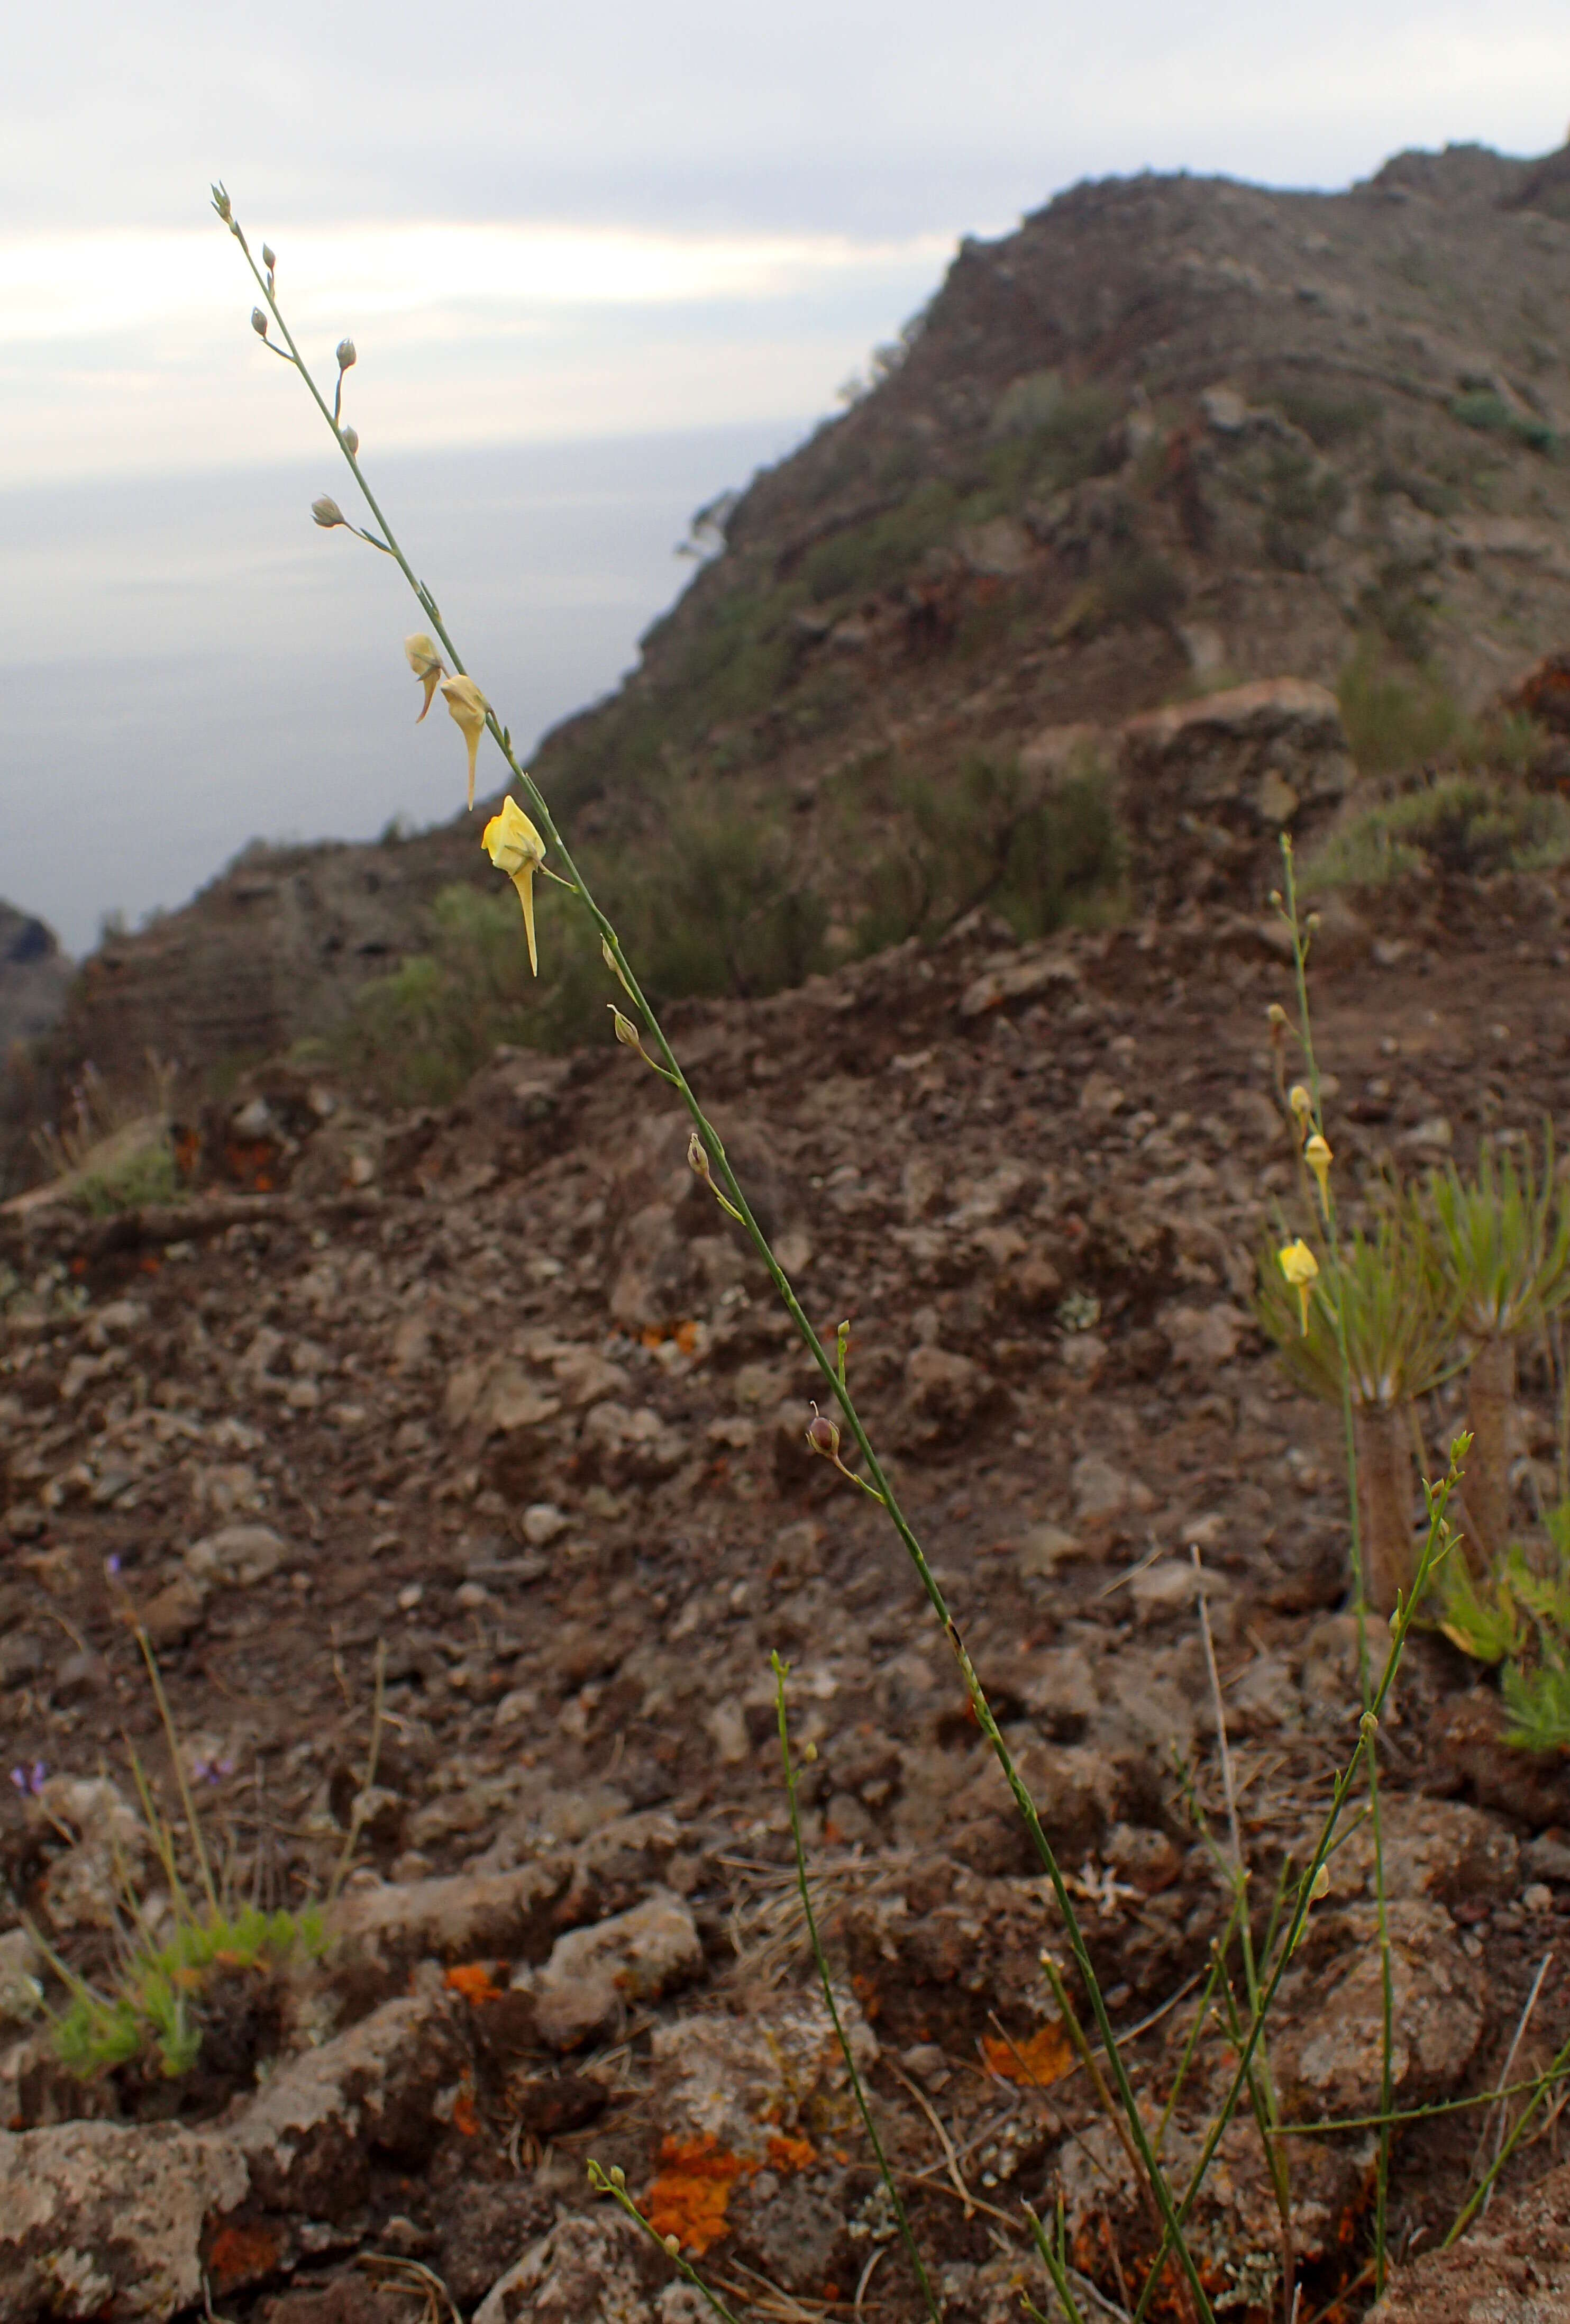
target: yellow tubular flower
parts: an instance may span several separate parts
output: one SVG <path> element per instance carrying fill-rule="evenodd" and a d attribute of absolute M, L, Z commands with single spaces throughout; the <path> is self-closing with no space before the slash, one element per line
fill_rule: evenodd
<path fill-rule="evenodd" d="M 1327 1180 L 1334 1156 L 1324 1136 L 1317 1133 L 1308 1139 L 1303 1149 L 1304 1158 L 1318 1184 L 1321 1204 L 1327 1208 Z"/>
<path fill-rule="evenodd" d="M 424 704 L 416 723 L 422 723 L 428 711 L 437 685 L 446 673 L 436 641 L 426 633 L 415 633 L 404 638 L 404 650 L 409 666 L 424 687 Z"/>
<path fill-rule="evenodd" d="M 538 830 L 510 795 L 503 800 L 500 811 L 489 821 L 482 835 L 482 844 L 495 867 L 511 878 L 521 903 L 532 972 L 537 976 L 537 957 L 534 921 L 532 881 L 536 868 L 542 862 L 546 848 Z M 471 740 L 471 765 L 474 745 L 474 740 Z"/>
<path fill-rule="evenodd" d="M 473 803 L 477 752 L 480 740 L 485 730 L 489 704 L 477 685 L 467 676 L 441 678 L 438 682 L 450 714 L 464 735 L 468 749 L 468 783 L 467 804 L 472 810 Z"/>
<path fill-rule="evenodd" d="M 1310 1290 L 1319 1273 L 1318 1264 L 1311 1249 L 1300 1238 L 1278 1250 L 1278 1260 L 1286 1280 L 1297 1292 L 1299 1303 L 1302 1334 L 1307 1335 Z"/>

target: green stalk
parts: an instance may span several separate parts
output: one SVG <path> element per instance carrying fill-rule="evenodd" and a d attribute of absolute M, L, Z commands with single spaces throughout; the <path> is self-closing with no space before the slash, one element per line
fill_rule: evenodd
<path fill-rule="evenodd" d="M 1302 1935 L 1318 1873 L 1331 1855 L 1336 1831 L 1366 1752 L 1371 1751 L 1380 1719 L 1399 1669 L 1408 1635 L 1435 1563 L 1450 1548 L 1451 1537 L 1445 1513 L 1459 1480 L 1459 1463 L 1464 1457 L 1468 1439 L 1463 1434 L 1455 1441 L 1449 1471 L 1437 1486 L 1428 1488 L 1429 1524 L 1411 1597 L 1397 1611 L 1390 1656 L 1370 1708 L 1362 1714 L 1358 1741 L 1344 1770 L 1338 1775 L 1315 1849 L 1301 1878 L 1279 1955 L 1263 1988 L 1226 2098 L 1213 2122 L 1178 2209 L 1179 2224 L 1186 2223 L 1244 2089 L 1250 2066 L 1283 1977 Z M 1138 2324 L 1147 2312 L 1169 2251 L 1164 2238 L 1136 2302 L 1130 2324 Z"/>
<path fill-rule="evenodd" d="M 785 1691 L 788 1667 L 776 1652 L 770 1658 L 775 1675 L 776 1718 L 800 1897 L 824 2001 L 850 2080 L 857 2105 L 904 2244 L 932 2324 L 941 2324 L 941 2314 L 914 2236 L 906 2209 L 882 2146 L 854 2055 L 841 2021 L 812 1903 L 799 1812 L 796 1768 L 792 1757 Z"/>
<path fill-rule="evenodd" d="M 1001 1768 L 1055 1896 L 1126 2116 L 1170 2241 L 1194 2293 L 1202 2324 L 1214 2324 L 1213 2313 L 1194 2261 L 1182 2237 L 1171 2191 L 1153 2155 L 1062 1870 L 1041 1825 L 1039 1812 L 1015 1764 L 926 1556 L 888 1481 L 849 1388 L 808 1318 L 731 1169 L 722 1141 L 698 1102 L 652 1005 L 640 988 L 611 924 L 587 887 L 539 789 L 513 752 L 510 733 L 489 710 L 486 724 L 547 844 L 555 850 L 598 931 L 615 973 L 638 1011 L 720 1177 L 737 1217 L 766 1267 L 774 1288 L 840 1411 L 865 1462 L 870 1484 L 883 1503 L 952 1651 L 975 1714 Z M 430 592 L 416 576 L 291 337 L 267 279 L 257 265 L 225 198 L 219 214 L 238 243 L 298 370 L 384 534 L 382 546 L 399 566 L 459 674 L 466 669 Z"/>
<path fill-rule="evenodd" d="M 1523 2109 L 1489 2171 L 1463 2208 L 1446 2237 L 1441 2249 L 1450 2249 L 1478 2211 L 1524 2134 L 1551 2083 L 1560 2078 L 1570 2064 L 1570 2041 L 1566 2042 L 1540 2079 L 1535 2094 Z"/>
<path fill-rule="evenodd" d="M 1348 1486 L 1354 1570 L 1359 1596 L 1356 1609 L 1360 1691 L 1365 1715 L 1373 1703 L 1367 1637 L 1369 1604 L 1367 1558 L 1360 1525 L 1358 1462 L 1353 1388 L 1344 1302 L 1340 1293 L 1341 1261 L 1336 1230 L 1336 1207 L 1327 1187 L 1322 1201 L 1340 1368 L 1344 1451 Z M 1377 1930 L 1382 1980 L 1381 2112 L 1389 2115 L 1393 2091 L 1393 1987 L 1376 1746 L 1371 1742 L 1367 1753 L 1371 1818 L 1374 1852 Z M 1307 945 L 1298 910 L 1294 856 L 1290 835 L 1283 832 L 1281 842 L 1284 881 L 1283 915 L 1290 934 L 1299 1009 L 1299 1036 L 1308 1071 L 1315 1129 L 1323 1134 L 1321 1087 L 1312 1034 L 1312 1018 L 1307 982 Z M 1375 2291 L 1381 2296 L 1385 2287 L 1390 2137 L 1388 2121 L 1379 2133 L 1376 2171 L 1375 2231 Z"/>

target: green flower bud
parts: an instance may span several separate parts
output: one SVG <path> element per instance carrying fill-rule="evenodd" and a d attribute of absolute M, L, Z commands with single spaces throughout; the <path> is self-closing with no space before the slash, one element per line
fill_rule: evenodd
<path fill-rule="evenodd" d="M 251 321 L 253 331 L 263 339 L 267 338 L 269 325 L 269 319 L 265 312 L 259 306 L 252 310 Z"/>
<path fill-rule="evenodd" d="M 326 530 L 344 525 L 346 521 L 336 502 L 328 495 L 323 495 L 311 503 L 311 513 L 316 523 Z"/>
<path fill-rule="evenodd" d="M 340 372 L 345 371 L 357 362 L 356 349 L 353 338 L 345 337 L 338 343 L 335 352 L 336 359 Z"/>

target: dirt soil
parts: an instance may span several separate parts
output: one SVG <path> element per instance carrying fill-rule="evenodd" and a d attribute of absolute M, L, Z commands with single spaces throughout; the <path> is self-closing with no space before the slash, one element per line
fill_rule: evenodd
<path fill-rule="evenodd" d="M 1020 2210 L 1064 2198 L 1074 2261 L 1110 2301 L 1132 2300 L 1152 2236 L 1039 1964 L 1062 1931 L 931 1615 L 881 1511 L 803 1446 L 815 1376 L 738 1237 L 685 1166 L 686 1128 L 661 1084 L 623 1052 L 556 1060 L 503 1052 L 449 1111 L 380 1120 L 289 1067 L 259 1073 L 234 1102 L 275 1188 L 96 1221 L 44 1208 L 9 1222 L 0 1399 L 7 1515 L 0 1585 L 4 1969 L 23 1960 L 23 1915 L 90 1978 L 112 1958 L 116 1815 L 133 1745 L 169 1812 L 179 1804 L 131 1618 L 151 1633 L 213 1858 L 238 1893 L 274 1908 L 323 1896 L 353 1831 L 334 1953 L 280 1981 L 236 1969 L 203 1989 L 204 2061 L 183 2083 L 133 2069 L 72 2080 L 0 1973 L 0 2099 L 19 2153 L 186 2154 L 249 2139 L 250 2197 L 218 2196 L 191 2231 L 222 2313 L 291 2324 L 417 2314 L 437 2278 L 463 2316 L 685 2319 L 692 2294 L 587 2191 L 586 2157 L 611 2167 L 749 2316 L 921 2313 L 829 2036 L 803 1940 L 774 1725 L 771 1651 L 785 1656 L 816 1897 L 851 2034 L 947 2315 L 967 2324 L 1050 2303 Z M 1192 1549 L 1202 1560 L 1257 1901 L 1311 1829 L 1357 1731 L 1346 1498 L 1333 1416 L 1290 1388 L 1251 1314 L 1255 1254 L 1297 1185 L 1265 1027 L 1290 976 L 1268 927 L 1225 908 L 1022 948 L 985 921 L 763 1002 L 684 1006 L 676 1040 L 819 1329 L 851 1318 L 850 1379 L 1065 1861 L 1152 2119 L 1169 2089 L 1226 1902 L 1184 1791 L 1221 1810 Z M 1490 1680 L 1431 1634 L 1417 1641 L 1379 1743 L 1395 1900 L 1400 2106 L 1492 2088 L 1540 1961 L 1555 1954 L 1513 2070 L 1541 2065 L 1570 2032 L 1570 1772 L 1506 1750 Z M 1569 885 L 1519 878 L 1327 917 L 1314 971 L 1329 1131 L 1345 1179 L 1470 1156 L 1481 1132 L 1570 1135 Z M 1379 2091 L 1365 1831 L 1349 1840 L 1285 1995 L 1273 2065 L 1287 2119 L 1366 2113 Z M 1366 2304 L 1373 2149 L 1354 2132 L 1292 2141 L 1305 2318 Z M 290 2195 L 258 2177 L 256 2114 L 310 2059 L 377 2028 L 380 2116 L 363 2067 L 338 2162 Z M 1243 2320 L 1279 2314 L 1279 2231 L 1251 2126 L 1232 2132 L 1199 2242 L 1212 2290 Z M 1469 2183 L 1480 2117 L 1464 2112 L 1409 2131 L 1395 2147 L 1391 2242 L 1404 2258 L 1441 2241 Z M 1515 1474 L 1522 1524 L 1559 1489 L 1552 1372 L 1525 1351 Z M 0 2315 L 76 2314 L 33 2240 Z M 1212 2034 L 1172 2120 L 1169 2153 L 1192 2152 L 1225 2052 Z M 200 2291 L 127 2292 L 118 2279 L 93 2313 L 173 2314 Z M 1421 1415 L 1432 1460 L 1464 1416 L 1459 1385 Z M 1553 2162 L 1547 2137 L 1515 2158 L 1512 2200 Z M 117 1858 L 149 1896 L 161 1877 L 124 1839 Z"/>

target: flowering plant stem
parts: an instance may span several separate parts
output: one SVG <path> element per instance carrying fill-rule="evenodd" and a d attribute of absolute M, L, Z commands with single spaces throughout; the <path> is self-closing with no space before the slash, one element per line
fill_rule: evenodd
<path fill-rule="evenodd" d="M 907 2255 L 932 2324 L 941 2324 L 941 2313 L 912 2230 L 905 2207 L 886 2157 L 850 2044 L 842 2024 L 811 1898 L 797 1797 L 797 1770 L 792 1756 L 785 1689 L 788 1667 L 776 1652 L 771 1658 L 775 1678 L 776 1719 L 798 1886 L 804 1919 L 826 2007 L 850 2080 L 857 2105 Z"/>
<path fill-rule="evenodd" d="M 1336 1205 L 1327 1172 L 1319 1188 L 1339 1361 L 1344 1452 L 1348 1490 L 1360 1687 L 1365 1717 L 1373 1706 L 1372 1674 L 1367 1631 L 1370 1606 L 1368 1548 L 1360 1521 L 1358 1441 Z M 1393 2103 L 1394 1999 L 1383 1845 L 1376 1728 L 1366 1754 L 1371 1831 L 1374 1859 L 1377 1939 L 1381 1966 L 1382 2022 L 1381 2057 L 1381 2113 L 1388 2118 Z M 1308 1074 L 1313 1130 L 1323 1136 L 1322 1096 L 1307 983 L 1308 937 L 1298 907 L 1294 854 L 1290 835 L 1283 832 L 1281 843 L 1283 873 L 1281 913 L 1290 937 L 1299 1014 L 1298 1035 Z M 1386 2280 L 1391 2128 L 1387 2118 L 1378 2131 L 1374 2232 L 1374 2288 L 1382 2296 Z M 1416 1583 L 1410 1594 L 1415 1604 L 1422 1585 Z M 1386 1514 L 1399 1524 L 1400 1508 Z"/>

